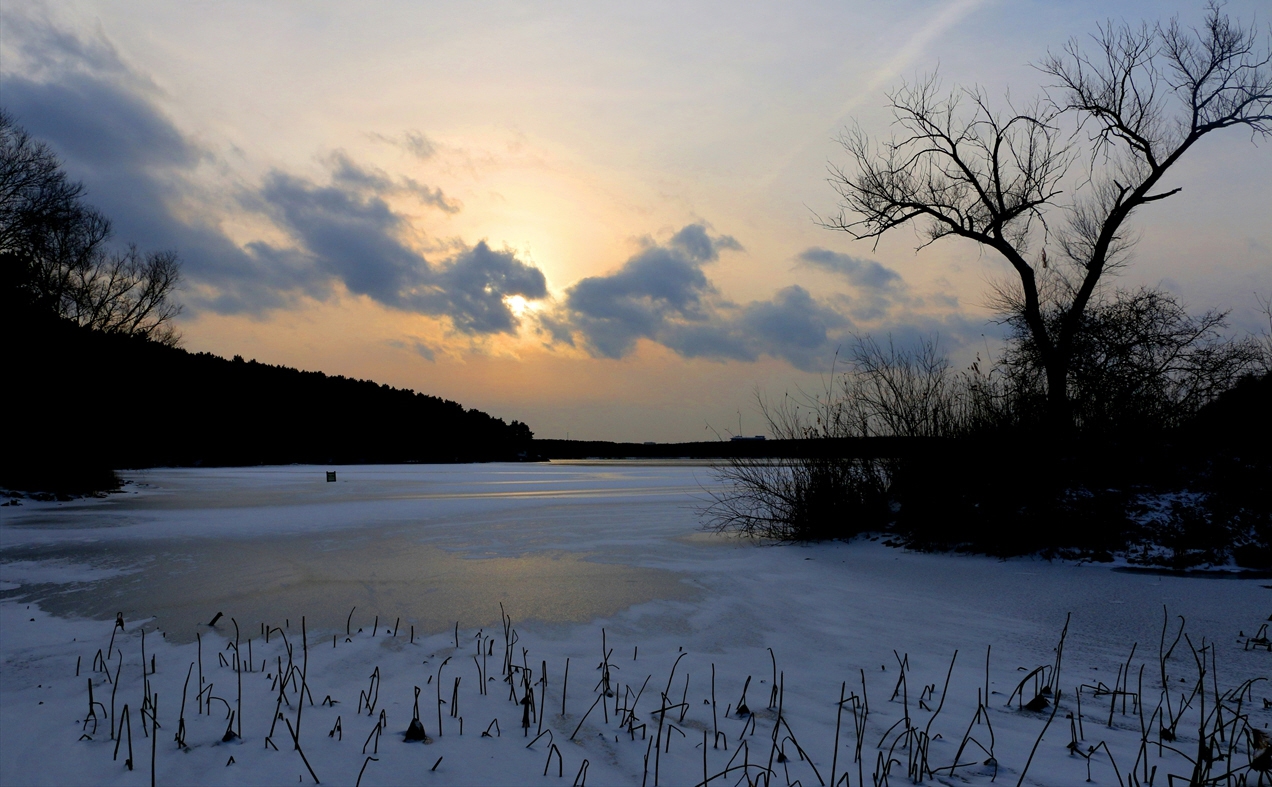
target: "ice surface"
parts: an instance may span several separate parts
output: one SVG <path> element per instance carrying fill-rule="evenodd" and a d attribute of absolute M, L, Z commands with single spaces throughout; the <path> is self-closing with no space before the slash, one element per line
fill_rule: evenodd
<path fill-rule="evenodd" d="M 1165 605 L 1175 631 L 1182 614 L 1191 643 L 1213 656 L 1219 690 L 1269 675 L 1272 654 L 1246 645 L 1272 610 L 1267 582 L 1125 573 L 1100 565 L 910 553 L 867 541 L 799 547 L 764 546 L 700 532 L 694 506 L 713 476 L 704 466 L 633 463 L 338 468 L 338 483 L 325 484 L 323 467 L 157 470 L 131 475 L 127 494 L 70 503 L 28 503 L 0 514 L 0 784 L 146 784 L 151 741 L 141 735 L 141 629 L 158 671 L 146 678 L 159 699 L 158 782 L 192 784 L 311 783 L 311 777 L 280 720 L 266 749 L 277 696 L 272 677 L 288 658 L 278 632 L 261 641 L 262 622 L 283 628 L 299 665 L 301 615 L 310 634 L 306 683 L 317 704 L 302 711 L 301 749 L 323 783 L 354 783 L 366 759 L 360 751 L 383 709 L 388 723 L 362 784 L 557 784 L 575 777 L 586 758 L 588 784 L 655 784 L 690 784 L 703 781 L 703 730 L 726 732 L 730 750 L 707 748 L 709 774 L 723 770 L 746 727 L 747 758 L 768 768 L 776 710 L 769 707 L 774 656 L 783 686 L 783 716 L 813 765 L 803 762 L 789 739 L 772 783 L 830 781 L 839 685 L 860 694 L 863 676 L 871 705 L 859 771 L 851 715 L 844 714 L 836 767 L 854 785 L 870 782 L 884 733 L 908 712 L 919 730 L 932 718 L 929 765 L 948 767 L 975 713 L 990 645 L 989 703 L 1000 783 L 1015 784 L 1049 714 L 1007 708 L 1007 696 L 1029 669 L 1053 662 L 1060 629 L 1072 612 L 1061 672 L 1061 705 L 1029 768 L 1026 784 L 1085 783 L 1088 762 L 1067 749 L 1076 686 L 1114 683 L 1134 644 L 1132 692 L 1144 666 L 1145 723 L 1160 703 L 1158 651 Z M 498 603 L 503 602 L 519 639 L 512 651 L 516 665 L 547 666 L 544 724 L 564 757 L 563 779 L 543 774 L 548 735 L 529 750 L 500 670 L 505 646 Z M 1094 753 L 1090 776 L 1096 785 L 1125 782 L 1140 750 L 1140 717 L 1119 705 L 1109 728 L 1110 698 L 1083 693 L 1084 751 L 1104 739 L 1114 754 Z M 173 742 L 187 669 L 198 660 L 194 632 L 200 632 L 205 685 L 237 709 L 237 674 L 218 660 L 235 634 L 230 618 L 239 622 L 244 660 L 250 636 L 254 671 L 243 673 L 243 743 L 221 743 L 227 707 L 218 698 L 208 715 L 196 713 L 197 671 L 186 694 L 187 752 Z M 92 660 L 110 644 L 115 613 L 123 611 L 127 629 L 116 635 L 110 675 L 122 663 L 115 718 L 130 705 L 137 770 L 112 759 L 109 717 L 111 684 Z M 645 687 L 631 734 L 615 718 L 626 689 L 593 710 L 572 742 L 569 737 L 597 696 L 603 628 L 616 686 Z M 657 735 L 660 694 L 679 704 L 688 677 L 686 718 L 670 711 L 670 749 L 655 757 L 638 727 Z M 1196 685 L 1196 664 L 1183 640 L 1168 664 L 1174 709 Z M 960 759 L 974 764 L 934 777 L 942 783 L 990 783 L 984 752 L 968 750 Z M 1182 756 L 1152 746 L 1155 784 L 1191 771 Z M 1260 682 L 1243 699 L 1251 726 L 1268 727 L 1268 683 Z M 430 745 L 403 743 L 416 684 Z M 486 696 L 478 692 L 478 632 L 494 641 Z M 81 740 L 91 677 L 101 722 L 92 740 Z M 754 724 L 726 714 L 749 677 Z M 383 678 L 375 713 L 355 710 L 375 668 Z M 1196 753 L 1196 713 L 1181 720 L 1179 750 Z M 893 750 L 892 784 L 903 784 L 910 757 L 903 746 Z M 898 655 L 908 661 L 906 693 L 888 701 L 899 676 Z M 560 688 L 566 657 L 571 660 L 566 714 L 562 717 Z M 463 735 L 449 705 L 456 676 Z M 496 717 L 503 735 L 492 740 L 479 734 Z M 296 724 L 295 689 L 281 709 Z M 1233 764 L 1249 761 L 1247 741 L 1236 747 Z M 737 770 L 710 783 L 735 784 L 743 773 Z M 326 736 L 339 715 L 345 739 Z M 714 665 L 717 707 L 707 704 Z M 217 610 L 226 613 L 213 629 L 204 625 Z M 887 753 L 905 722 L 883 740 Z M 941 691 L 955 650 L 948 693 Z M 972 736 L 989 742 L 983 723 Z M 355 606 L 348 643 L 345 618 Z M 385 632 L 401 617 L 396 638 Z"/>

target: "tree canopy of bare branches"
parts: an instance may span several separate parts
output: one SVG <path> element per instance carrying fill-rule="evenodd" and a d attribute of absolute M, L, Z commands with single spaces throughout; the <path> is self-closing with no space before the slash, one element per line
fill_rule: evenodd
<path fill-rule="evenodd" d="M 1027 327 L 1046 378 L 1048 416 L 1056 428 L 1069 429 L 1073 416 L 1070 406 L 1071 372 L 1084 314 L 1109 273 L 1125 263 L 1134 238 L 1128 221 L 1138 209 L 1178 193 L 1161 185 L 1169 170 L 1204 136 L 1226 128 L 1243 128 L 1256 138 L 1272 134 L 1272 61 L 1267 40 L 1211 3 L 1201 27 L 1185 27 L 1176 20 L 1154 25 L 1107 24 L 1098 30 L 1089 49 L 1074 40 L 1037 65 L 1049 80 L 1040 97 L 1021 107 L 996 108 L 980 88 L 944 92 L 935 76 L 904 86 L 889 96 L 898 132 L 879 142 L 857 127 L 840 137 L 851 165 L 831 168 L 831 182 L 841 197 L 840 212 L 824 224 L 860 239 L 876 240 L 893 229 L 916 224 L 925 246 L 947 237 L 965 238 L 999 254 L 1016 274 L 992 296 L 1003 315 Z"/>
<path fill-rule="evenodd" d="M 84 187 L 66 177 L 55 154 L 47 145 L 32 138 L 5 113 L 0 110 L 0 271 L 9 294 L 37 309 L 49 311 L 91 329 L 139 336 L 171 345 L 179 339 L 172 322 L 181 308 L 172 298 L 181 278 L 178 255 L 170 251 L 142 253 L 132 244 L 123 250 L 109 248 L 110 220 L 83 202 Z"/>
<path fill-rule="evenodd" d="M 1264 354 L 1259 337 L 1230 338 L 1224 334 L 1227 313 L 1213 310 L 1191 316 L 1177 298 L 1164 290 L 1142 288 L 1132 291 L 1117 290 L 1096 296 L 1082 316 L 1068 381 L 1075 424 L 1084 431 L 1108 434 L 1171 428 L 1181 425 L 1221 394 L 1235 386 L 1243 376 L 1258 374 L 1264 367 Z M 1024 399 L 1042 389 L 1036 378 L 1042 374 L 1040 351 L 1026 328 L 1017 322 L 1006 352 L 997 369 L 999 378 L 982 387 L 984 391 L 1010 390 L 1011 409 L 1027 412 L 1030 408 Z"/>

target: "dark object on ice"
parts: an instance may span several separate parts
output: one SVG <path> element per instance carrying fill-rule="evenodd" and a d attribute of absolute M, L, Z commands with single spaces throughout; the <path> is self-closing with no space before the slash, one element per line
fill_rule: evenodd
<path fill-rule="evenodd" d="M 336 471 L 326 471 L 326 482 L 336 482 L 337 480 Z"/>
<path fill-rule="evenodd" d="M 752 715 L 746 702 L 747 692 L 753 676 L 748 676 L 744 684 L 738 704 L 734 713 L 740 718 Z"/>
<path fill-rule="evenodd" d="M 428 737 L 419 716 L 418 700 L 421 690 L 417 685 L 414 689 L 414 700 L 413 717 L 404 736 L 404 742 L 423 742 L 427 744 L 433 742 Z"/>
<path fill-rule="evenodd" d="M 207 625 L 210 627 L 215 626 L 219 619 L 223 616 L 223 612 L 219 612 L 215 614 L 215 615 Z"/>
<path fill-rule="evenodd" d="M 226 731 L 221 740 L 223 742 L 228 743 L 241 738 L 234 730 L 234 722 L 237 714 L 231 709 L 229 720 Z"/>
<path fill-rule="evenodd" d="M 1253 748 L 1256 750 L 1262 750 L 1272 747 L 1272 738 L 1262 730 L 1255 728 L 1251 730 Z"/>
<path fill-rule="evenodd" d="M 1046 709 L 1049 705 L 1049 701 L 1041 694 L 1040 694 L 1024 705 L 1025 709 L 1037 712 Z"/>
<path fill-rule="evenodd" d="M 233 756 L 231 755 L 228 760 L 226 764 L 226 768 L 227 767 L 232 764 L 235 764 L 235 760 Z"/>
<path fill-rule="evenodd" d="M 404 742 L 423 742 L 427 743 L 431 742 L 427 736 L 424 727 L 418 718 L 411 721 L 404 736 Z"/>
<path fill-rule="evenodd" d="M 1250 764 L 1250 769 L 1257 772 L 1266 773 L 1272 770 L 1272 747 L 1265 750 L 1254 759 Z"/>

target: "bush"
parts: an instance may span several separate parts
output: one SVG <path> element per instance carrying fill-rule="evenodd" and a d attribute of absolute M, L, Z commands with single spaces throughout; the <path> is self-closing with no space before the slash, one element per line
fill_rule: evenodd
<path fill-rule="evenodd" d="M 759 402 L 774 437 L 810 444 L 792 460 L 736 459 L 716 469 L 724 487 L 700 511 L 708 528 L 788 541 L 848 538 L 867 531 L 886 532 L 910 548 L 1107 559 L 1118 552 L 1143 562 L 1186 568 L 1207 564 L 1272 565 L 1272 374 L 1249 375 L 1268 362 L 1254 339 L 1224 339 L 1220 314 L 1190 318 L 1170 295 L 1142 290 L 1112 296 L 1092 309 L 1087 357 L 1073 368 L 1074 429 L 1057 434 L 1045 417 L 1045 387 L 1025 334 L 1015 334 L 999 362 L 956 374 L 931 340 L 910 351 L 862 337 L 853 348 L 847 369 L 818 396 L 786 397 L 776 406 Z M 867 448 L 868 440 L 891 439 L 882 452 Z"/>

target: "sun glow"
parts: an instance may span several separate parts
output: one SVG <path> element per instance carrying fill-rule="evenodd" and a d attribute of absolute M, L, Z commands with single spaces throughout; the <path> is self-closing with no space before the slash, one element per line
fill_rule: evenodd
<path fill-rule="evenodd" d="M 518 317 L 523 316 L 533 308 L 530 302 L 520 295 L 510 295 L 505 298 L 504 301 L 512 312 Z"/>

